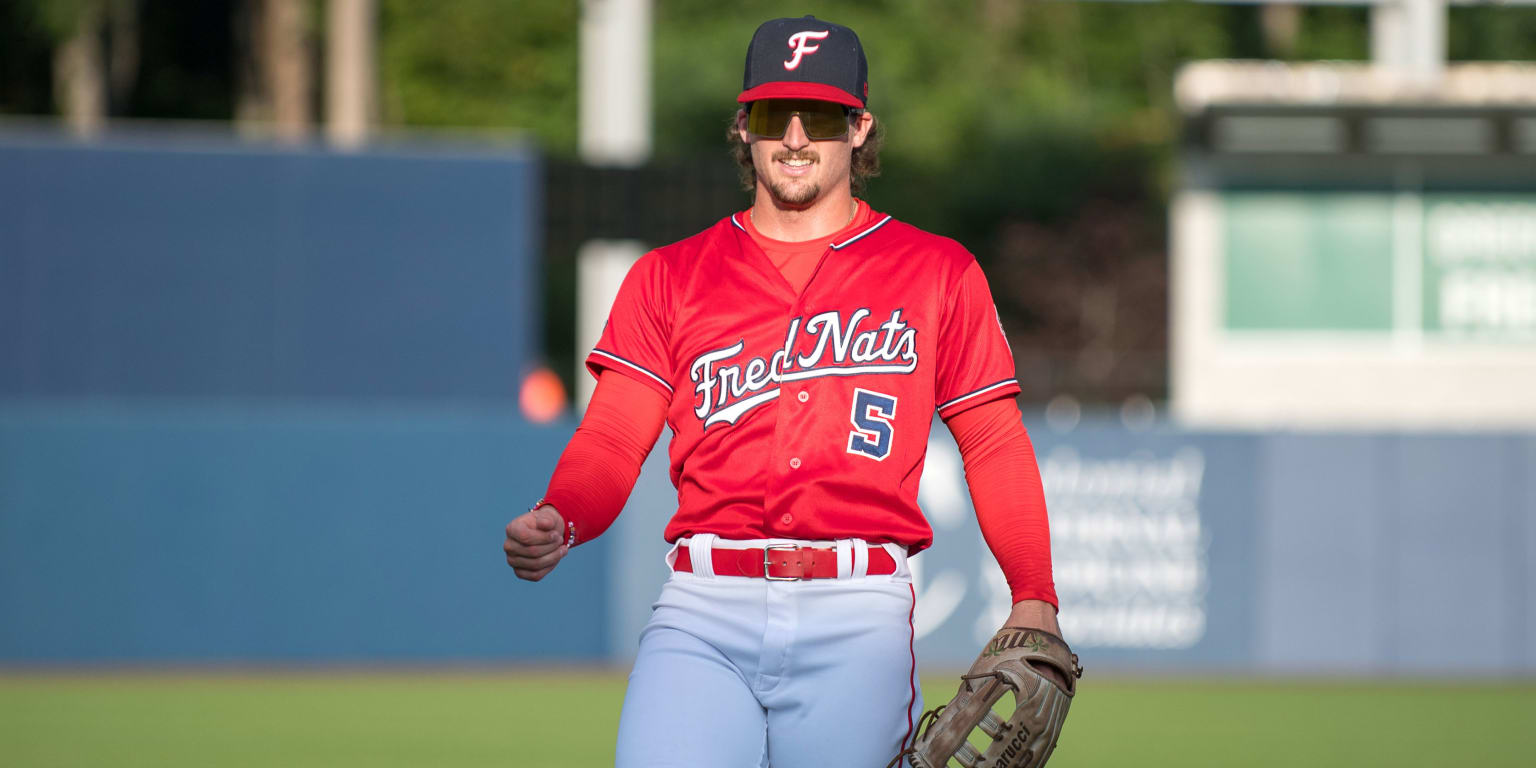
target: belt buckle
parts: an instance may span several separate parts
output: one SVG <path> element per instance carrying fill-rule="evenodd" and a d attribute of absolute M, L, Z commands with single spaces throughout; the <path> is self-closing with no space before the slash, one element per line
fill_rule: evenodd
<path fill-rule="evenodd" d="M 763 550 L 764 578 L 770 581 L 795 581 L 804 580 L 804 563 L 801 563 L 802 576 L 773 576 L 770 571 L 771 559 L 771 552 L 776 551 L 801 551 L 801 546 L 797 544 L 770 544 L 765 546 Z"/>

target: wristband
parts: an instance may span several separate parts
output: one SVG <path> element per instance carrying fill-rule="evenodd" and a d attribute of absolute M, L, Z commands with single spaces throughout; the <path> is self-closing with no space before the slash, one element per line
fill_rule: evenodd
<path fill-rule="evenodd" d="M 566 535 L 565 546 L 574 548 L 577 538 L 574 521 L 566 521 Z M 549 504 L 546 498 L 541 498 L 533 503 L 529 509 L 530 512 L 534 512 L 539 508 Z"/>

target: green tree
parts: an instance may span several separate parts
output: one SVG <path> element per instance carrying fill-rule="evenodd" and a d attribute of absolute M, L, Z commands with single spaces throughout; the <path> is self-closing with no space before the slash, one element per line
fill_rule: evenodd
<path fill-rule="evenodd" d="M 527 134 L 546 150 L 561 155 L 574 154 L 577 135 L 577 33 L 581 3 L 570 0 L 515 2 L 511 0 L 385 0 L 381 3 L 379 65 L 383 121 L 398 126 L 469 127 L 518 131 Z"/>

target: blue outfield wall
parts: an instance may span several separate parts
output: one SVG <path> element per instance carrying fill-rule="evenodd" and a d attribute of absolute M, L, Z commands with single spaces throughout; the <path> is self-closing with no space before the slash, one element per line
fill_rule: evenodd
<path fill-rule="evenodd" d="M 515 580 L 499 552 L 503 525 L 540 492 L 574 423 L 535 428 L 507 408 L 401 408 L 33 402 L 0 408 L 0 663 L 363 661 L 623 662 L 628 659 L 665 573 L 660 532 L 674 499 L 665 469 L 665 437 L 654 450 L 625 512 L 607 535 L 578 549 L 544 582 Z M 1092 669 L 1290 673 L 1536 675 L 1536 482 L 1536 437 L 1525 435 L 1218 434 L 1089 427 L 1064 435 L 1033 429 L 1051 510 L 1056 573 L 1064 630 Z M 920 500 L 936 530 L 937 545 L 916 559 L 918 657 L 931 669 L 965 666 L 1007 611 L 1007 591 L 976 527 L 953 444 L 941 425 L 934 432 Z"/>
<path fill-rule="evenodd" d="M 1536 436 L 1443 434 L 1367 436 L 1267 436 L 1263 441 L 1258 569 L 1262 586 L 1254 657 L 1269 668 L 1303 671 L 1321 666 L 1363 671 L 1453 671 L 1489 674 L 1509 670 L 1536 673 Z"/>
<path fill-rule="evenodd" d="M 504 525 L 541 492 L 572 424 L 531 427 L 514 410 L 485 408 L 367 408 L 35 403 L 0 405 L 0 659 L 9 663 L 135 662 L 593 660 L 607 654 L 606 540 L 537 586 L 515 580 L 500 551 Z"/>
<path fill-rule="evenodd" d="M 351 154 L 269 148 L 226 142 L 169 145 L 165 140 L 82 144 L 52 137 L 0 137 L 0 398 L 62 396 L 513 401 L 519 377 L 537 343 L 541 317 L 538 261 L 541 176 L 536 158 L 524 152 L 381 151 Z"/>
<path fill-rule="evenodd" d="M 516 583 L 500 555 L 501 526 L 539 491 L 570 427 L 534 428 L 516 414 L 518 384 L 532 363 L 541 317 L 538 260 L 542 177 L 537 157 L 524 150 L 399 146 L 354 153 L 248 144 L 215 137 L 137 136 L 82 143 L 48 133 L 0 132 L 0 659 L 7 662 L 500 659 L 525 656 L 589 659 L 605 654 L 602 557 L 561 570 L 553 591 Z M 584 595 L 572 604 L 559 589 Z"/>

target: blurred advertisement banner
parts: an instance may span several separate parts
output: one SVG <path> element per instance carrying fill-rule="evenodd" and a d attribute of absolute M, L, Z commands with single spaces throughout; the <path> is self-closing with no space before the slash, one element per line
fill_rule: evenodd
<path fill-rule="evenodd" d="M 1200 493 L 1205 467 L 1205 454 L 1195 446 L 1180 447 L 1172 456 L 1133 455 L 1121 458 L 1087 459 L 1065 445 L 1052 451 L 1042 462 L 1042 477 L 1052 518 L 1053 560 L 1059 599 L 1072 608 L 1061 616 L 1063 632 L 1072 637 L 1075 647 L 1190 648 L 1204 637 L 1206 629 L 1207 543 L 1201 521 Z"/>
<path fill-rule="evenodd" d="M 1529 340 L 1536 336 L 1536 195 L 1430 195 L 1425 199 L 1424 330 L 1467 335 L 1482 339 Z"/>

